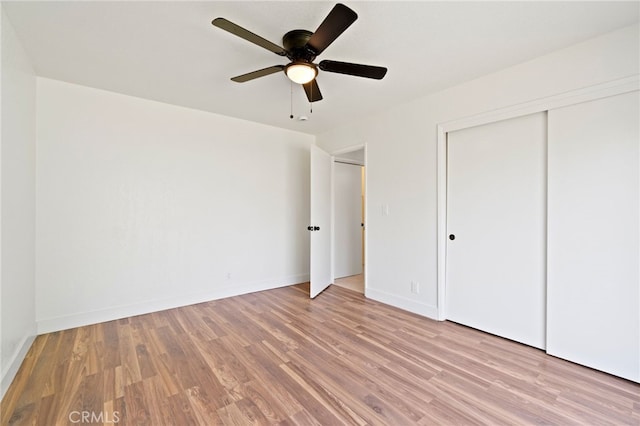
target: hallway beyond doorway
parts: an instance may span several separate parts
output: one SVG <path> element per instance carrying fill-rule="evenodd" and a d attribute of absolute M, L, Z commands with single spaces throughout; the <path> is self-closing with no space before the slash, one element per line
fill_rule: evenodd
<path fill-rule="evenodd" d="M 355 275 L 337 279 L 336 278 L 334 284 L 341 287 L 358 292 L 362 294 L 364 293 L 364 274 Z"/>

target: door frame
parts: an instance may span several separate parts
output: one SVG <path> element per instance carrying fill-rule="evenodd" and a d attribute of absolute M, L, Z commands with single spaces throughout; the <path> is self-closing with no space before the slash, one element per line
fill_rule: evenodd
<path fill-rule="evenodd" d="M 364 178 L 364 196 L 365 200 L 364 211 L 365 224 L 364 231 L 364 256 L 363 260 L 364 264 L 363 270 L 364 278 L 364 295 L 367 296 L 368 280 L 368 241 L 368 227 L 366 223 L 368 219 L 368 188 L 367 143 L 363 143 L 354 145 L 334 151 L 330 152 L 332 159 L 332 179 L 331 188 L 332 210 L 332 224 L 335 224 L 335 181 L 334 176 L 335 170 L 334 166 L 336 157 L 345 154 L 363 149 L 364 151 L 364 160 L 362 165 L 365 169 Z M 331 276 L 333 281 L 335 281 L 335 227 L 332 226 L 331 245 Z"/>
<path fill-rule="evenodd" d="M 522 103 L 479 114 L 437 124 L 437 319 L 443 321 L 447 319 L 445 298 L 447 273 L 446 268 L 447 226 L 447 134 L 454 131 L 549 110 L 633 91 L 640 89 L 640 75 L 635 75 L 600 84 Z M 365 283 L 367 277 L 365 272 Z"/>

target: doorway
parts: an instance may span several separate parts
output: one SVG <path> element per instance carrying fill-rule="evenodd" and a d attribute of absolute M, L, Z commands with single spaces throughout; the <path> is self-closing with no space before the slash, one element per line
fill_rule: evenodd
<path fill-rule="evenodd" d="M 365 292 L 365 225 L 366 187 L 365 150 L 363 146 L 355 149 L 342 152 L 334 155 L 334 183 L 333 187 L 334 207 L 334 233 L 333 237 L 334 253 L 334 284 L 361 293 Z"/>

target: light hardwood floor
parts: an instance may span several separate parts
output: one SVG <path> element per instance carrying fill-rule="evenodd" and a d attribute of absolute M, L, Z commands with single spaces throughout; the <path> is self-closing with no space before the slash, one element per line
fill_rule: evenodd
<path fill-rule="evenodd" d="M 355 291 L 362 294 L 364 293 L 364 274 L 359 274 L 357 275 L 349 276 L 337 279 L 335 279 L 334 284 L 341 287 Z"/>
<path fill-rule="evenodd" d="M 308 299 L 308 285 L 297 285 L 43 335 L 37 338 L 0 407 L 2 425 L 52 425 L 81 424 L 82 413 L 92 413 L 94 421 L 102 415 L 103 424 L 150 425 L 278 424 L 323 425 L 346 424 L 424 425 L 439 424 L 640 424 L 640 385 L 548 356 L 541 351 L 449 322 L 436 322 L 364 298 L 359 294 L 333 285 L 314 300 Z"/>

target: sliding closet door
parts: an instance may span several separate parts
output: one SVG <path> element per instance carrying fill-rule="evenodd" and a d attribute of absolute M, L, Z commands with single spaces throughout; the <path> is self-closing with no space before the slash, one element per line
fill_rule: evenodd
<path fill-rule="evenodd" d="M 636 381 L 640 381 L 640 368 L 639 213 L 640 98 L 637 91 L 548 111 L 549 132 L 548 267 L 548 311 L 547 350 L 550 354 Z"/>
<path fill-rule="evenodd" d="M 546 171 L 546 114 L 543 112 L 448 133 L 447 227 L 446 312 L 447 319 L 539 348 L 545 347 L 545 297 Z"/>

